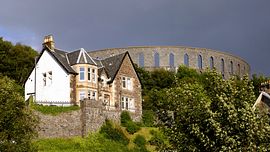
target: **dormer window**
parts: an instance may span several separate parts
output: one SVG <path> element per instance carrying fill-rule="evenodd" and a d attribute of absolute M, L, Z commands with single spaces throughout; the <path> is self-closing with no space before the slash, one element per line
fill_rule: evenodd
<path fill-rule="evenodd" d="M 122 88 L 125 89 L 132 90 L 132 79 L 129 77 L 122 77 Z"/>

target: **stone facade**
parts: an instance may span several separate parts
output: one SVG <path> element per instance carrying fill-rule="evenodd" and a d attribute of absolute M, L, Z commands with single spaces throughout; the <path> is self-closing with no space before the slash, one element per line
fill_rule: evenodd
<path fill-rule="evenodd" d="M 184 57 L 187 53 L 189 60 L 189 67 L 196 69 L 198 69 L 198 56 L 201 55 L 202 59 L 202 69 L 200 70 L 204 70 L 210 67 L 210 59 L 212 56 L 213 62 L 213 67 L 223 74 L 226 79 L 233 75 L 237 75 L 242 76 L 250 73 L 250 66 L 246 61 L 239 57 L 226 53 L 204 48 L 199 48 L 176 46 L 150 46 L 142 47 L 113 48 L 94 51 L 88 52 L 92 57 L 104 57 L 113 55 L 121 53 L 128 51 L 133 61 L 133 62 L 146 69 L 150 70 L 155 68 L 163 68 L 176 69 L 180 65 L 184 65 Z M 159 56 L 158 58 L 159 66 L 157 67 L 155 65 L 155 54 Z M 224 72 L 222 69 L 222 58 L 224 61 Z M 170 63 L 170 55 L 174 59 Z M 143 63 L 143 65 L 140 64 Z"/>

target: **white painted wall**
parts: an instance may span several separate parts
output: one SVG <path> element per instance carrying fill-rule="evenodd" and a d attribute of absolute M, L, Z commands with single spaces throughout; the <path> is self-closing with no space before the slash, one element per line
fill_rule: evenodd
<path fill-rule="evenodd" d="M 54 57 L 49 54 L 46 49 L 42 55 L 39 60 L 36 67 L 37 72 L 36 73 L 36 101 L 40 101 L 65 102 L 67 101 L 70 102 L 70 76 L 58 63 L 54 58 Z M 34 92 L 34 76 L 35 74 L 34 70 L 33 70 L 25 85 L 25 100 L 29 97 L 26 93 L 33 92 Z M 43 75 L 45 72 L 46 74 L 46 86 L 44 86 Z M 49 75 L 49 71 L 53 72 L 52 73 L 52 81 L 50 81 L 48 77 Z"/>

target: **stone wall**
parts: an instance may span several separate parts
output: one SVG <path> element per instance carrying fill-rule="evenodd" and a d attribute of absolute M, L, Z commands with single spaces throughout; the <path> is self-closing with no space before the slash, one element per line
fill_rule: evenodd
<path fill-rule="evenodd" d="M 35 112 L 38 117 L 39 117 L 40 121 L 38 130 L 38 134 L 39 138 L 45 138 L 64 137 L 77 136 L 81 136 L 82 132 L 81 128 L 82 128 L 80 117 L 81 117 L 81 110 L 76 110 L 78 111 L 67 112 L 69 113 L 63 113 L 56 116 L 48 115 L 43 114 L 39 112 Z"/>
<path fill-rule="evenodd" d="M 142 47 L 115 48 L 100 50 L 89 52 L 90 56 L 95 57 L 107 57 L 116 54 L 122 53 L 128 51 L 131 57 L 133 62 L 139 65 L 139 55 L 143 56 L 144 67 L 147 69 L 152 69 L 156 68 L 155 66 L 154 59 L 155 53 L 159 53 L 159 58 L 160 68 L 172 68 L 170 64 L 170 54 L 173 54 L 174 59 L 173 63 L 175 64 L 173 68 L 177 68 L 180 65 L 184 65 L 184 55 L 187 54 L 189 58 L 189 67 L 196 69 L 198 69 L 198 56 L 201 55 L 202 57 L 202 71 L 210 67 L 210 58 L 213 57 L 214 67 L 218 70 L 216 71 L 222 72 L 221 67 L 221 60 L 223 59 L 225 64 L 224 67 L 224 76 L 226 79 L 233 75 L 237 75 L 242 76 L 245 74 L 250 74 L 250 66 L 246 61 L 241 58 L 228 53 L 218 51 L 210 49 L 202 48 L 198 48 L 179 46 L 145 46 L 147 47 L 142 46 Z M 233 62 L 233 73 L 230 72 L 230 62 Z"/>
<path fill-rule="evenodd" d="M 50 115 L 46 115 L 39 112 L 35 112 L 40 119 L 40 123 L 38 128 L 38 132 L 39 138 L 51 138 L 60 137 L 85 136 L 91 132 L 97 132 L 107 118 L 117 123 L 120 123 L 120 119 L 121 111 L 119 110 L 111 110 L 109 111 L 105 109 L 101 102 L 94 100 L 85 100 L 80 102 L 81 109 L 75 111 L 64 113 L 54 116 Z M 140 120 L 140 117 L 131 112 L 131 116 L 133 120 L 138 121 Z"/>

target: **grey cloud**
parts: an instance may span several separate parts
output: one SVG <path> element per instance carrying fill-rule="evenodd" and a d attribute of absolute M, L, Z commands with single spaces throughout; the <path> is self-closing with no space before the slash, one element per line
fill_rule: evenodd
<path fill-rule="evenodd" d="M 0 15 L 0 28 L 21 36 L 15 36 L 17 41 L 36 46 L 41 44 L 43 36 L 47 34 L 53 34 L 56 42 L 56 46 L 60 48 L 71 50 L 83 47 L 87 50 L 91 50 L 114 47 L 121 47 L 139 45 L 181 45 L 210 48 L 228 52 L 239 56 L 247 60 L 250 64 L 252 68 L 252 72 L 258 72 L 270 75 L 270 71 L 267 66 L 267 62 L 270 48 L 270 19 L 269 17 L 270 11 L 269 7 L 270 1 L 266 0 L 257 1 L 251 0 L 206 0 L 202 1 L 190 0 L 104 0 L 45 0 L 27 0 L 21 1 L 9 0 L 5 0 L 1 2 Z"/>

